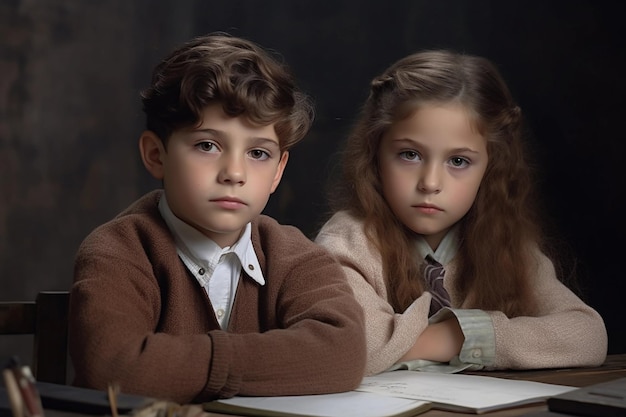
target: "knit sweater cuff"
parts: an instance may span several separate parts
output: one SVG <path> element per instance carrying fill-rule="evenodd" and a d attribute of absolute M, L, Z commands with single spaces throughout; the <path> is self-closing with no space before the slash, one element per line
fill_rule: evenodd
<path fill-rule="evenodd" d="M 213 331 L 208 333 L 212 341 L 212 355 L 209 370 L 208 380 L 204 391 L 211 397 L 217 396 L 219 398 L 229 398 L 235 395 L 240 391 L 242 379 L 242 373 L 240 367 L 240 363 L 236 361 L 238 356 L 230 339 L 227 333 L 223 331 Z"/>

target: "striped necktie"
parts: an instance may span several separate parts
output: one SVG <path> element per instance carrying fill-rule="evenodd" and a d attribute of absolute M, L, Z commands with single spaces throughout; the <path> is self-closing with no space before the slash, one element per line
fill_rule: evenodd
<path fill-rule="evenodd" d="M 444 307 L 450 307 L 450 297 L 443 284 L 445 270 L 442 265 L 429 255 L 427 255 L 425 261 L 423 269 L 423 275 L 428 289 L 431 293 L 432 297 L 429 316 L 431 316 Z"/>

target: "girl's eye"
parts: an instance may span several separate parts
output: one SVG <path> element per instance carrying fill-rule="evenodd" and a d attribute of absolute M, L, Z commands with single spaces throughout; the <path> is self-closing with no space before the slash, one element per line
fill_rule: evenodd
<path fill-rule="evenodd" d="M 461 168 L 466 166 L 470 164 L 470 163 L 467 159 L 460 157 L 454 157 L 450 159 L 450 165 L 451 165 L 456 168 Z"/>
<path fill-rule="evenodd" d="M 267 152 L 259 149 L 254 149 L 256 150 L 251 150 L 249 153 L 251 157 L 252 158 L 256 160 L 265 160 L 269 158 L 270 156 Z"/>
<path fill-rule="evenodd" d="M 202 151 L 207 152 L 215 152 L 217 151 L 217 147 L 213 142 L 209 142 L 205 141 L 206 142 L 201 142 L 196 145 L 196 147 Z"/>
<path fill-rule="evenodd" d="M 415 151 L 404 151 L 399 154 L 401 158 L 408 161 L 412 161 L 419 160 L 420 158 L 419 153 Z"/>

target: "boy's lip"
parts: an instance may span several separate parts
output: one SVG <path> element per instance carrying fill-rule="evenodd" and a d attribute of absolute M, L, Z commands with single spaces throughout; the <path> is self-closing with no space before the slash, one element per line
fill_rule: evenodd
<path fill-rule="evenodd" d="M 232 202 L 236 203 L 245 204 L 243 201 L 236 197 L 226 196 L 222 197 L 219 197 L 211 199 L 210 201 L 217 202 Z"/>
<path fill-rule="evenodd" d="M 225 196 L 223 197 L 218 197 L 210 200 L 210 202 L 214 204 L 222 209 L 227 210 L 239 210 L 248 205 L 240 199 L 235 197 L 229 196 Z"/>

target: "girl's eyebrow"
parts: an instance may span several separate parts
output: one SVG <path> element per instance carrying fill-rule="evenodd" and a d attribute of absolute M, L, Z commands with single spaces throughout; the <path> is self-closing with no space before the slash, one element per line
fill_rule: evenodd
<path fill-rule="evenodd" d="M 473 149 L 466 147 L 462 147 L 464 148 L 460 148 L 452 149 L 451 152 L 454 153 L 464 153 L 466 152 L 478 154 L 480 152 Z"/>
<path fill-rule="evenodd" d="M 425 146 L 418 141 L 412 139 L 406 138 L 399 138 L 397 139 L 392 139 L 392 142 L 409 145 L 410 146 Z M 467 152 L 477 154 L 481 152 L 468 147 L 463 147 L 459 148 L 450 149 L 448 153 L 463 153 Z"/>

